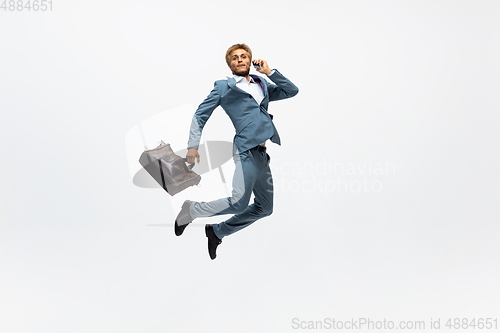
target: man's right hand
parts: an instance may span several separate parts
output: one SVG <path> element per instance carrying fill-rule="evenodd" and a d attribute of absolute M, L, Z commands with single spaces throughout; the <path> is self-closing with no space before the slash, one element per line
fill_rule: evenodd
<path fill-rule="evenodd" d="M 196 158 L 199 165 L 200 160 L 200 156 L 197 149 L 195 148 L 189 148 L 189 149 L 186 156 L 188 164 L 189 163 L 194 163 L 195 161 Z"/>

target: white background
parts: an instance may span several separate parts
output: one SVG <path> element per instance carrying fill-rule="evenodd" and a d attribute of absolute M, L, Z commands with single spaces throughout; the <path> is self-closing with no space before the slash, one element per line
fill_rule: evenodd
<path fill-rule="evenodd" d="M 0 11 L 0 332 L 293 332 L 293 318 L 301 321 L 360 318 L 375 320 L 424 320 L 428 331 L 430 318 L 441 318 L 441 330 L 448 318 L 500 318 L 500 234 L 499 117 L 500 1 L 265 1 L 53 0 L 52 12 Z M 125 151 L 125 134 L 145 118 L 188 103 L 198 105 L 209 93 L 215 81 L 231 74 L 223 58 L 229 45 L 244 42 L 251 47 L 255 56 L 266 60 L 300 88 L 297 97 L 269 104 L 283 145 L 268 144 L 275 185 L 274 214 L 223 240 L 216 261 L 209 260 L 202 218 L 177 238 L 171 229 L 147 225 L 172 223 L 175 215 L 163 190 L 137 188 L 132 183 Z M 229 128 L 227 141 L 232 141 L 231 122 L 220 108 L 207 123 L 204 139 Z M 309 171 L 305 166 L 357 166 L 352 173 Z M 383 174 L 368 173 L 366 166 L 394 166 Z M 375 191 L 357 188 L 364 180 L 378 185 Z M 324 190 L 345 180 L 350 187 Z M 182 143 L 189 138 L 187 125 Z"/>

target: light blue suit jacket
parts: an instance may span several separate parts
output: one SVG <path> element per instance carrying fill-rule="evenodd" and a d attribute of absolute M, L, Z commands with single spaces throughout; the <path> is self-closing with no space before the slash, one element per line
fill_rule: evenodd
<path fill-rule="evenodd" d="M 276 70 L 274 73 L 268 76 L 275 84 L 270 84 L 264 79 L 256 75 L 251 75 L 257 83 L 259 83 L 263 89 L 264 97 L 260 105 L 257 102 L 250 94 L 242 90 L 236 86 L 236 82 L 234 78 L 216 81 L 213 89 L 206 99 L 200 104 L 193 117 L 189 135 L 188 148 L 194 148 L 198 149 L 200 143 L 202 130 L 212 113 L 214 109 L 220 105 L 230 118 L 234 126 L 236 133 L 233 140 L 233 155 L 240 152 L 250 149 L 269 139 L 280 146 L 281 141 L 277 131 L 267 110 L 269 102 L 289 98 L 295 96 L 298 92 L 298 88 L 289 80 Z"/>

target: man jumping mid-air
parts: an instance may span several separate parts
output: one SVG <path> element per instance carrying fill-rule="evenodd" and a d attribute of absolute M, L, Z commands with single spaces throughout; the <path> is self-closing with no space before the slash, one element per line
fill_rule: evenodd
<path fill-rule="evenodd" d="M 269 139 L 280 146 L 280 138 L 272 120 L 272 116 L 267 111 L 269 102 L 294 97 L 298 92 L 298 88 L 275 69 L 271 70 L 265 60 L 258 59 L 252 60 L 252 52 L 246 44 L 235 44 L 226 51 L 226 61 L 234 76 L 215 82 L 214 88 L 205 100 L 200 104 L 193 117 L 189 135 L 187 159 L 188 163 L 201 162 L 198 150 L 204 126 L 216 107 L 221 106 L 230 118 L 236 130 L 233 142 L 233 159 L 236 167 L 232 184 L 232 196 L 208 202 L 185 201 L 175 221 L 175 235 L 180 236 L 188 225 L 196 218 L 230 214 L 236 214 L 219 224 L 205 225 L 205 232 L 208 239 L 208 249 L 211 260 L 215 259 L 217 246 L 222 242 L 222 238 L 243 229 L 259 219 L 271 215 L 273 208 L 273 185 L 271 172 L 269 167 L 270 157 L 266 152 L 265 142 Z M 266 75 L 274 84 L 270 83 L 258 76 L 249 74 L 252 63 L 261 67 L 255 67 L 258 72 Z M 248 205 L 252 191 L 255 197 L 253 204 Z"/>

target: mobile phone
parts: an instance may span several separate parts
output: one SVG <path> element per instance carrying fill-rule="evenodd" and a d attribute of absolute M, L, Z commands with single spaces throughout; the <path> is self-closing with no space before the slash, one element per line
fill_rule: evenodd
<path fill-rule="evenodd" d="M 252 62 L 255 69 L 261 69 L 261 68 L 260 64 L 256 63 L 257 62 Z"/>

